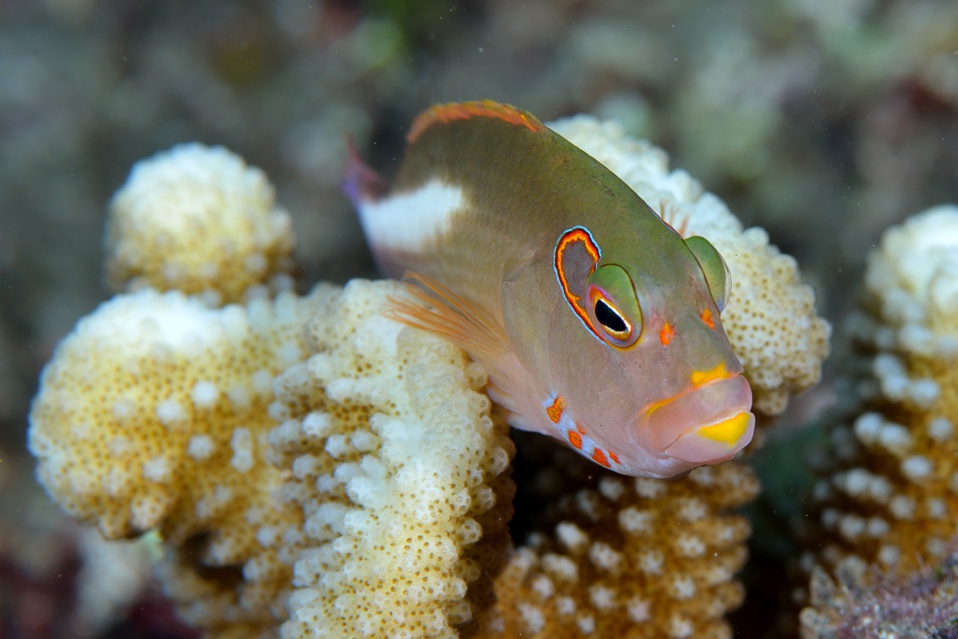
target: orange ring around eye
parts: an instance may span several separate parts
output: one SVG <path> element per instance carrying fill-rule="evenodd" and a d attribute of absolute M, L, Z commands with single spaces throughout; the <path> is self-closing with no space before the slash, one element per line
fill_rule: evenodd
<path fill-rule="evenodd" d="M 617 307 L 599 287 L 592 285 L 588 293 L 588 300 L 590 312 L 589 319 L 596 332 L 604 342 L 616 348 L 625 349 L 634 344 L 636 337 L 633 324 L 619 311 Z M 598 320 L 595 309 L 600 300 L 627 328 L 623 331 L 616 331 Z"/>

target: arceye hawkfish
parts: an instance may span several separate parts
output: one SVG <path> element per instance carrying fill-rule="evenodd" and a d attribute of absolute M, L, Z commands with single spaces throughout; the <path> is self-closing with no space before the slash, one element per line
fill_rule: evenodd
<path fill-rule="evenodd" d="M 684 238 L 611 171 L 521 109 L 489 101 L 440 104 L 422 113 L 411 125 L 404 161 L 390 189 L 352 153 L 344 187 L 357 208 L 370 248 L 383 273 L 418 284 L 386 310 L 401 321 L 449 338 L 489 371 L 489 396 L 507 410 L 512 426 L 553 436 L 603 466 L 627 475 L 666 478 L 731 458 L 752 439 L 751 391 L 719 319 L 729 297 L 731 281 L 725 261 L 707 240 L 698 236 Z"/>

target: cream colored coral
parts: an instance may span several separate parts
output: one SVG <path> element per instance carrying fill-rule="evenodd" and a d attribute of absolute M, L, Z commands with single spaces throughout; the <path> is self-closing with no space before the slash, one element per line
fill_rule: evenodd
<path fill-rule="evenodd" d="M 292 559 L 279 557 L 277 537 L 302 527 L 302 515 L 295 507 L 276 504 L 274 494 L 283 484 L 286 474 L 264 462 L 266 432 L 275 425 L 265 409 L 273 401 L 272 377 L 307 356 L 303 325 L 329 293 L 320 288 L 311 297 L 299 298 L 287 293 L 274 300 L 213 309 L 179 293 L 148 290 L 117 297 L 80 322 L 59 347 L 44 371 L 30 417 L 29 448 L 39 461 L 37 476 L 52 498 L 78 521 L 95 523 L 108 539 L 129 537 L 148 530 L 158 530 L 168 545 L 187 548 L 185 559 L 208 579 L 226 580 L 214 604 L 185 615 L 193 623 L 211 630 L 228 621 L 271 622 L 273 611 L 282 611 L 292 572 Z M 182 590 L 176 595 L 187 602 L 191 593 Z M 246 582 L 236 578 L 242 569 Z"/>
<path fill-rule="evenodd" d="M 473 612 L 470 600 L 483 589 L 484 573 L 508 547 L 508 533 L 503 529 L 511 513 L 512 484 L 505 474 L 513 449 L 503 426 L 490 420 L 490 401 L 480 393 L 486 375 L 457 348 L 432 335 L 405 327 L 380 315 L 389 295 L 400 292 L 398 283 L 371 283 L 353 280 L 341 294 L 328 302 L 310 325 L 312 357 L 286 371 L 277 380 L 278 399 L 272 410 L 284 422 L 269 434 L 272 462 L 293 472 L 284 490 L 285 502 L 302 507 L 306 519 L 305 530 L 310 546 L 296 561 L 290 620 L 282 628 L 283 638 L 458 637 L 454 625 L 471 619 Z"/>
<path fill-rule="evenodd" d="M 954 547 L 958 509 L 958 349 L 958 207 L 950 206 L 929 210 L 886 232 L 879 248 L 869 256 L 866 284 L 870 298 L 871 322 L 860 324 L 860 336 L 871 352 L 871 383 L 861 387 L 871 390 L 870 407 L 849 424 L 837 426 L 831 434 L 836 466 L 815 490 L 825 538 L 815 541 L 823 550 L 809 557 L 831 568 L 850 557 L 894 574 L 907 575 L 922 566 L 935 565 Z"/>
<path fill-rule="evenodd" d="M 698 234 L 712 242 L 728 263 L 733 279 L 732 298 L 722 315 L 722 322 L 752 386 L 755 409 L 767 415 L 779 415 L 787 404 L 789 395 L 809 388 L 819 381 L 822 363 L 828 353 L 829 324 L 815 314 L 813 290 L 801 281 L 796 261 L 768 243 L 768 235 L 760 227 L 745 230 L 720 199 L 702 189 L 699 183 L 682 170 L 669 172 L 667 153 L 647 143 L 626 137 L 618 123 L 583 115 L 551 123 L 550 127 L 612 170 L 685 237 Z"/>
<path fill-rule="evenodd" d="M 734 461 L 716 466 L 699 468 L 679 480 L 632 479 L 604 473 L 596 489 L 581 489 L 559 503 L 559 516 L 551 528 L 541 528 L 530 544 L 519 550 L 496 580 L 497 605 L 483 615 L 481 637 L 569 639 L 595 637 L 728 639 L 733 634 L 723 615 L 740 604 L 744 595 L 743 586 L 733 578 L 747 558 L 745 541 L 751 529 L 745 519 L 726 511 L 755 498 L 759 482 L 747 467 Z"/>
<path fill-rule="evenodd" d="M 110 207 L 106 237 L 108 283 L 116 292 L 149 286 L 162 290 L 174 289 L 189 294 L 203 293 L 217 302 L 239 302 L 249 288 L 272 282 L 282 287 L 288 286 L 283 277 L 288 271 L 293 240 L 289 214 L 275 203 L 273 189 L 265 175 L 222 147 L 209 147 L 194 143 L 177 146 L 136 164 L 127 181 L 113 198 Z"/>
<path fill-rule="evenodd" d="M 129 543 L 105 540 L 95 528 L 81 528 L 78 537 L 78 550 L 82 560 L 82 565 L 76 579 L 78 616 L 73 625 L 79 636 L 100 636 L 118 619 L 126 616 L 142 594 L 150 578 L 151 555 L 154 539 L 148 536 Z"/>
<path fill-rule="evenodd" d="M 908 219 L 903 225 L 888 230 L 883 236 L 880 249 L 869 256 L 866 287 L 877 300 L 882 322 L 894 331 L 894 340 L 905 350 L 919 354 L 952 354 L 958 351 L 958 248 L 958 205 L 941 205 Z"/>
<path fill-rule="evenodd" d="M 107 538 L 120 538 L 155 528 L 162 533 L 166 554 L 156 573 L 185 620 L 219 638 L 273 634 L 287 617 L 287 594 L 293 617 L 283 628 L 284 637 L 457 636 L 453 624 L 468 620 L 491 588 L 489 571 L 506 557 L 513 486 L 506 473 L 513 448 L 503 424 L 489 419 L 490 401 L 480 392 L 486 376 L 456 348 L 435 337 L 402 326 L 380 315 L 388 295 L 399 293 L 400 284 L 353 282 L 344 290 L 319 286 L 308 299 L 282 293 L 278 299 L 211 310 L 195 298 L 149 290 L 116 298 L 79 323 L 47 367 L 31 414 L 30 449 L 39 459 L 38 476 L 54 500 L 78 520 L 96 522 Z M 278 397 L 274 402 L 273 378 L 279 371 Z"/>

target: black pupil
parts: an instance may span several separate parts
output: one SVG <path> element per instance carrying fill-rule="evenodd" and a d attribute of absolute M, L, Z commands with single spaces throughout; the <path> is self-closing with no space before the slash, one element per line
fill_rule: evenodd
<path fill-rule="evenodd" d="M 596 319 L 605 327 L 614 333 L 625 333 L 628 329 L 627 325 L 621 316 L 615 311 L 604 301 L 600 299 L 595 302 L 595 311 Z"/>

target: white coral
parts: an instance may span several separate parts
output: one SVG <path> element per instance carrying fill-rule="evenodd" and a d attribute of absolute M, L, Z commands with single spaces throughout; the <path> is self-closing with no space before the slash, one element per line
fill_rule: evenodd
<path fill-rule="evenodd" d="M 304 365 L 293 367 L 277 379 L 278 402 L 289 418 L 271 433 L 269 443 L 273 462 L 294 469 L 287 498 L 303 508 L 310 545 L 295 564 L 295 589 L 290 599 L 291 619 L 282 626 L 282 637 L 458 637 L 453 625 L 470 619 L 472 612 L 465 598 L 468 583 L 480 577 L 481 570 L 468 554 L 479 545 L 491 552 L 490 537 L 508 516 L 491 514 L 512 508 L 493 492 L 508 464 L 511 446 L 504 427 L 490 421 L 490 401 L 480 393 L 486 378 L 459 349 L 437 337 L 401 325 L 380 315 L 389 295 L 400 291 L 396 282 L 372 283 L 354 280 L 316 315 L 310 326 L 314 354 Z"/>
<path fill-rule="evenodd" d="M 106 538 L 117 539 L 156 529 L 169 550 L 159 573 L 187 621 L 210 630 L 237 620 L 276 625 L 268 606 L 282 606 L 290 586 L 291 562 L 257 541 L 262 529 L 302 527 L 302 513 L 293 506 L 276 504 L 273 497 L 286 475 L 263 460 L 266 432 L 275 424 L 266 410 L 272 398 L 271 386 L 257 383 L 258 378 L 271 378 L 288 366 L 294 349 L 301 360 L 306 355 L 304 325 L 332 289 L 319 286 L 311 297 L 298 297 L 286 292 L 273 299 L 213 309 L 176 291 L 163 293 L 148 289 L 114 298 L 85 319 L 62 341 L 45 370 L 30 414 L 29 447 L 38 460 L 37 476 L 51 497 L 78 521 L 95 522 Z M 243 568 L 245 581 L 221 583 L 201 577 L 210 567 Z M 179 558 L 176 553 L 189 538 L 195 541 Z M 229 389 L 228 393 L 210 393 L 210 388 Z"/>
<path fill-rule="evenodd" d="M 941 205 L 911 217 L 900 226 L 889 229 L 883 236 L 880 248 L 869 255 L 866 287 L 877 298 L 882 321 L 896 331 L 898 345 L 906 351 L 927 356 L 958 353 L 958 270 L 958 205 Z"/>
<path fill-rule="evenodd" d="M 123 187 L 115 195 L 110 206 L 106 238 L 108 282 L 115 291 L 130 290 L 150 286 L 163 290 L 175 289 L 187 293 L 203 293 L 217 301 L 238 301 L 250 287 L 265 284 L 286 272 L 293 241 L 289 214 L 275 204 L 273 188 L 261 170 L 246 165 L 242 158 L 221 147 L 209 147 L 194 143 L 178 146 L 137 163 Z M 285 286 L 283 278 L 274 283 Z"/>

